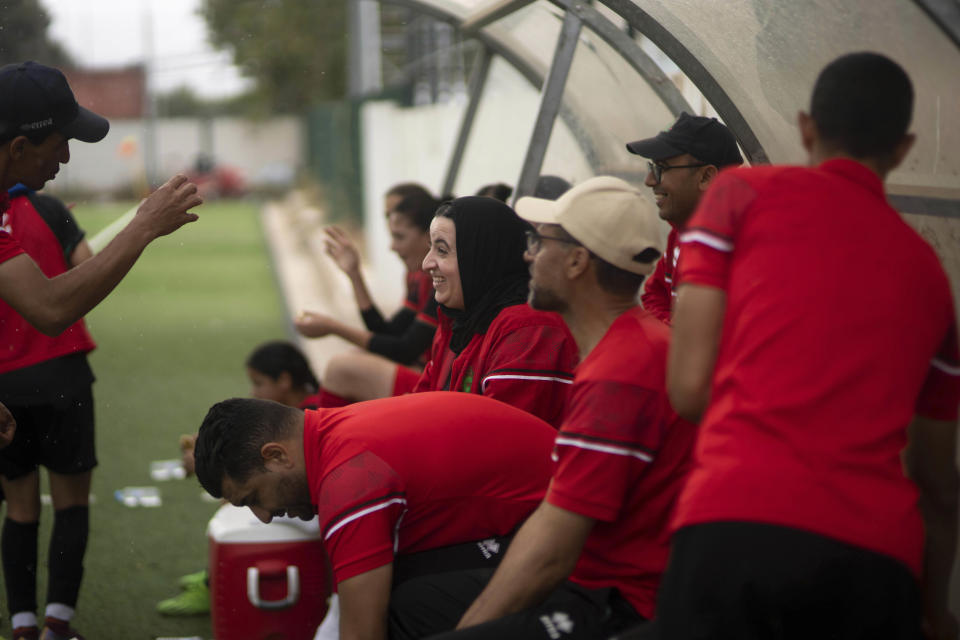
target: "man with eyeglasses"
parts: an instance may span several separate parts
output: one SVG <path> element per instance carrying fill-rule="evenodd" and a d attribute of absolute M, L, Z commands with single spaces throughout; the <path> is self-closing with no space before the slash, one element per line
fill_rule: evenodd
<path fill-rule="evenodd" d="M 716 119 L 690 115 L 684 112 L 670 129 L 659 133 L 654 137 L 627 143 L 627 151 L 649 159 L 645 185 L 653 190 L 660 217 L 671 225 L 666 252 L 660 259 L 652 276 L 647 279 L 641 298 L 644 308 L 669 325 L 676 293 L 673 279 L 680 251 L 679 234 L 694 212 L 702 196 L 720 169 L 744 163 L 735 139 L 726 126 Z"/>
<path fill-rule="evenodd" d="M 662 249 L 660 226 L 653 201 L 640 189 L 618 178 L 601 176 L 584 181 L 555 201 L 522 197 L 517 204 L 518 214 L 538 226 L 528 234 L 527 261 L 531 263 L 530 306 L 537 310 L 559 312 L 575 337 L 580 353 L 566 415 L 554 442 L 553 458 L 557 463 L 544 500 L 519 530 L 496 573 L 483 569 L 424 577 L 395 593 L 391 614 L 395 640 L 418 637 L 457 626 L 458 630 L 442 640 L 600 638 L 652 617 L 656 595 L 669 553 L 669 518 L 689 467 L 697 427 L 677 417 L 670 407 L 665 390 L 665 371 L 670 329 L 637 304 L 637 294 L 645 276 L 652 272 Z"/>

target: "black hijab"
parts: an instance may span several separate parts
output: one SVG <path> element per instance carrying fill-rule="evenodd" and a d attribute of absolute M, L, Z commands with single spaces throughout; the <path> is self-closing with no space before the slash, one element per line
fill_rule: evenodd
<path fill-rule="evenodd" d="M 467 196 L 456 199 L 438 208 L 437 216 L 448 218 L 454 223 L 458 266 L 464 301 L 464 311 L 457 310 L 441 305 L 444 313 L 453 319 L 451 350 L 458 354 L 465 348 L 475 334 L 483 334 L 500 311 L 506 307 L 526 302 L 529 282 L 529 269 L 523 258 L 526 245 L 525 232 L 533 227 L 524 221 L 506 203 L 487 197 Z"/>

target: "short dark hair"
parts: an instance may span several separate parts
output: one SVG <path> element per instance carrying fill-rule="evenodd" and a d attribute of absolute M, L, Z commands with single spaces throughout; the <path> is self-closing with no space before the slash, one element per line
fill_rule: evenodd
<path fill-rule="evenodd" d="M 539 176 L 534 190 L 533 197 L 555 201 L 565 193 L 571 189 L 572 185 L 567 181 L 557 176 L 547 174 Z"/>
<path fill-rule="evenodd" d="M 429 196 L 430 194 L 428 190 L 418 183 L 409 182 L 407 183 L 399 183 L 393 186 L 386 192 L 385 197 L 396 196 L 401 199 L 413 196 Z"/>
<path fill-rule="evenodd" d="M 635 297 L 646 276 L 624 270 L 604 260 L 591 252 L 591 256 L 596 268 L 597 283 L 606 293 L 626 297 Z"/>
<path fill-rule="evenodd" d="M 506 202 L 513 193 L 513 188 L 505 183 L 493 183 L 482 186 L 476 193 L 475 196 L 491 197 L 501 201 L 502 202 Z"/>
<path fill-rule="evenodd" d="M 879 157 L 887 155 L 894 151 L 907 132 L 912 116 L 914 94 L 912 84 L 906 72 L 897 64 L 885 56 L 869 52 L 845 54 L 827 65 L 818 76 L 812 95 L 810 113 L 823 140 L 856 158 Z"/>
<path fill-rule="evenodd" d="M 272 401 L 242 398 L 232 398 L 213 405 L 202 422 L 194 451 L 196 474 L 203 488 L 214 497 L 220 498 L 223 494 L 222 484 L 225 475 L 237 482 L 245 482 L 254 472 L 265 470 L 260 448 L 266 443 L 284 439 L 291 434 L 298 418 L 302 418 L 302 411 Z"/>
<path fill-rule="evenodd" d="M 314 394 L 319 388 L 319 384 L 305 356 L 296 346 L 289 342 L 283 341 L 271 341 L 260 345 L 250 354 L 245 362 L 246 366 L 269 377 L 273 380 L 277 380 L 284 372 L 288 373 L 294 386 L 298 389 Z"/>
<path fill-rule="evenodd" d="M 428 193 L 423 193 L 416 193 L 403 197 L 390 213 L 395 213 L 404 217 L 412 224 L 424 232 L 429 232 L 430 224 L 441 202 Z"/>

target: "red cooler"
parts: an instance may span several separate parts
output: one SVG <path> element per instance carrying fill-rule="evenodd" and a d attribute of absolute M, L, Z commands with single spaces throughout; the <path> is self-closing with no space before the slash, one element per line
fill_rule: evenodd
<path fill-rule="evenodd" d="M 212 625 L 214 637 L 220 640 L 311 640 L 326 612 L 330 581 L 326 557 L 322 547 L 317 520 L 306 522 L 292 518 L 275 518 L 269 526 L 259 521 L 249 509 L 225 505 L 216 512 L 208 526 Z"/>

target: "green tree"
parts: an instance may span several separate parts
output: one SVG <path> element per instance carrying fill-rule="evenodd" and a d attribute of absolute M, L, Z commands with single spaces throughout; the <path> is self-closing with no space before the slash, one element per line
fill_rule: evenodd
<path fill-rule="evenodd" d="M 48 65 L 60 67 L 72 66 L 71 58 L 60 44 L 50 39 L 47 32 L 50 22 L 49 16 L 38 0 L 4 0 L 0 6 L 0 65 L 28 60 L 34 60 Z"/>
<path fill-rule="evenodd" d="M 235 62 L 245 75 L 255 80 L 258 98 L 277 112 L 301 112 L 322 101 L 344 97 L 346 87 L 347 17 L 346 0 L 204 0 L 200 11 L 209 26 L 213 46 L 231 51 Z"/>
<path fill-rule="evenodd" d="M 156 96 L 156 103 L 157 115 L 161 117 L 205 117 L 228 116 L 243 116 L 248 117 L 261 115 L 263 105 L 257 101 L 257 96 L 250 93 L 243 93 L 225 98 L 210 99 L 198 96 L 194 90 L 187 86 L 181 86 Z"/>

